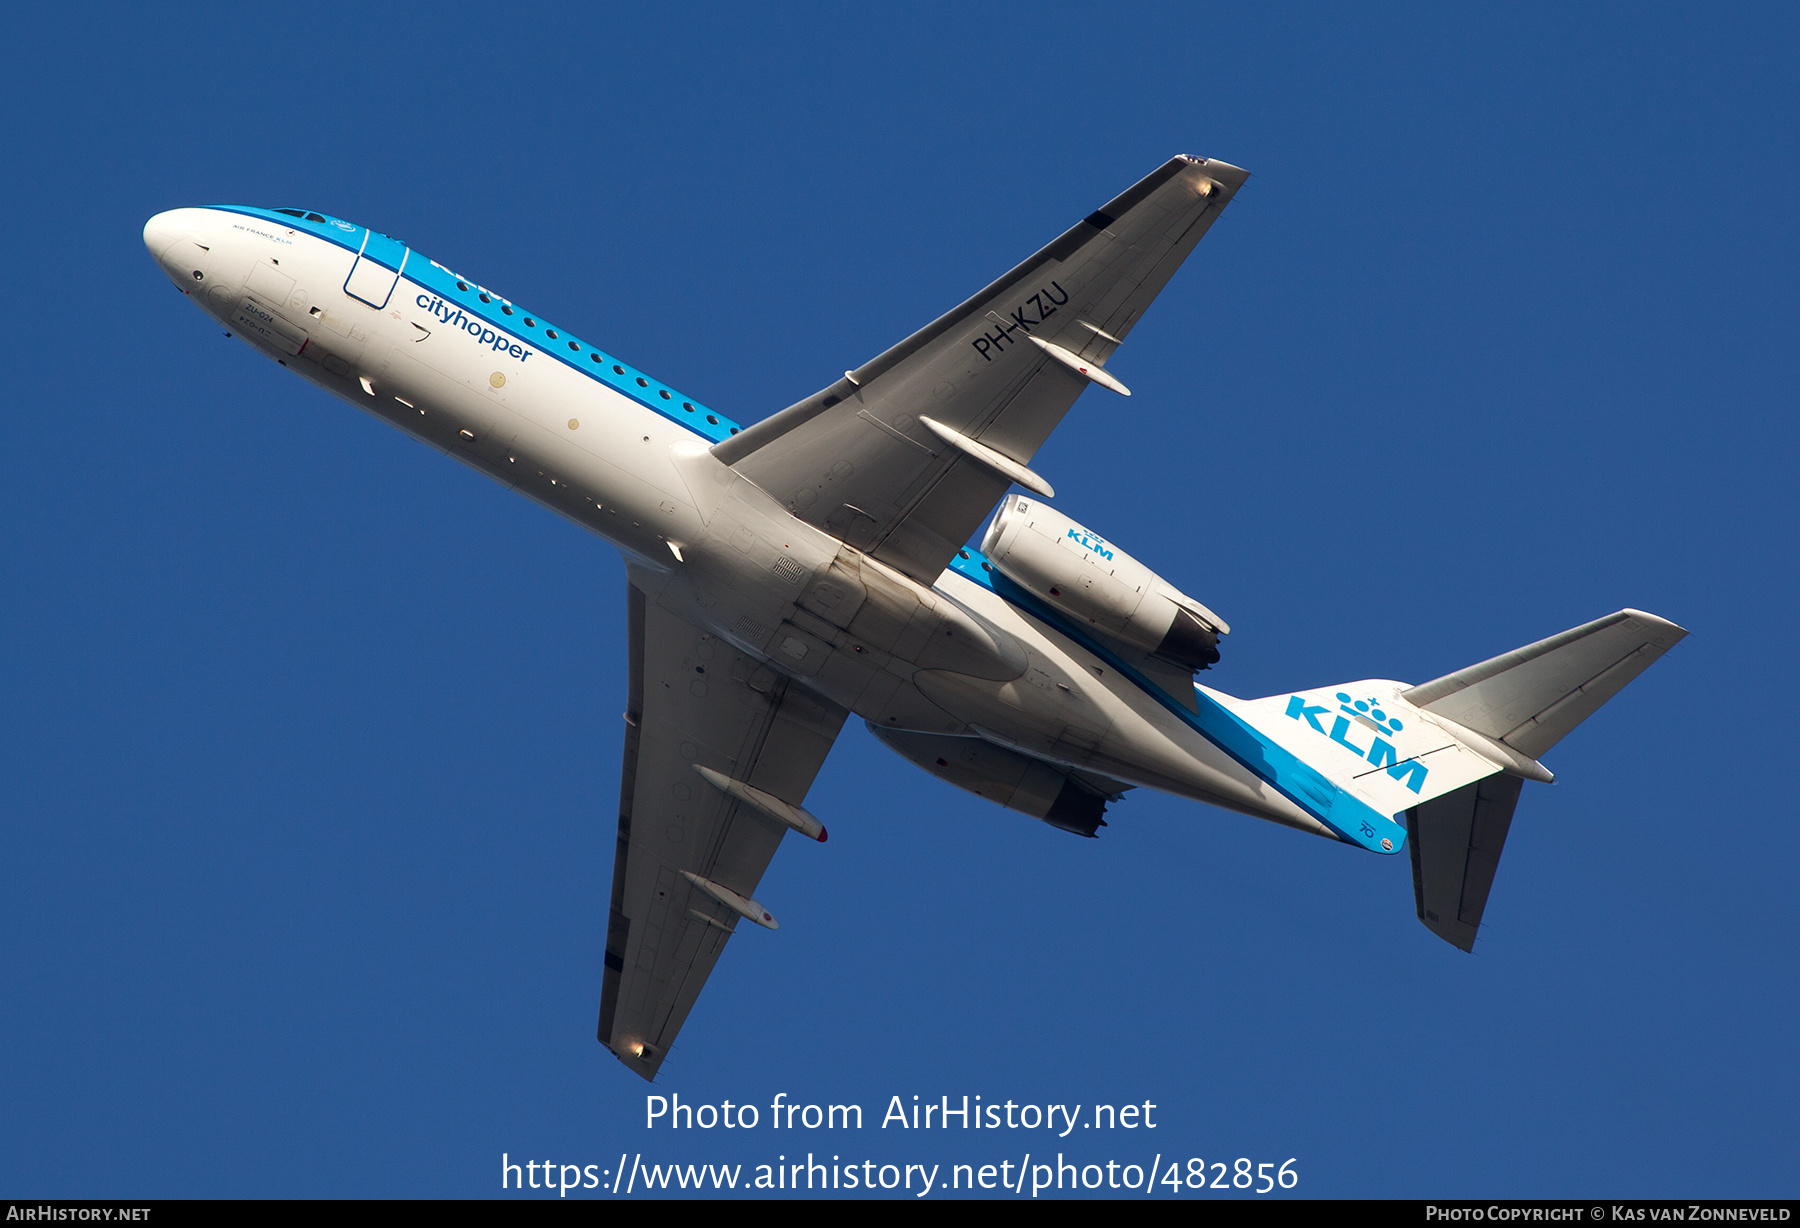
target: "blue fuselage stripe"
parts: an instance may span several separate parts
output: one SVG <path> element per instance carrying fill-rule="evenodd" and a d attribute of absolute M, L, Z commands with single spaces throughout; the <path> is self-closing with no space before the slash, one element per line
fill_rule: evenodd
<path fill-rule="evenodd" d="M 363 250 L 365 228 L 334 219 L 321 224 L 268 209 L 236 205 L 211 207 L 310 234 L 399 275 L 404 264 L 404 277 L 456 309 L 569 368 L 628 397 L 639 404 L 715 443 L 737 433 L 740 425 L 602 351 L 565 334 L 553 339 L 540 334 L 553 330 L 538 317 L 537 335 L 520 327 L 525 312 L 507 300 L 517 315 L 508 318 L 501 310 L 503 299 L 415 251 L 398 241 L 371 232 L 368 252 Z M 496 301 L 482 304 L 480 294 L 486 293 Z M 572 341 L 581 349 L 564 352 Z M 457 289 L 459 281 L 471 287 L 466 291 Z M 590 353 L 599 357 L 599 363 L 587 357 Z"/>
<path fill-rule="evenodd" d="M 1344 842 L 1364 847 L 1344 830 L 1345 820 L 1373 816 L 1381 820 L 1380 827 L 1396 826 L 1393 821 L 1344 791 L 1288 751 L 1274 743 L 1197 688 L 1194 693 L 1199 712 L 1190 711 L 1090 633 L 993 568 L 979 551 L 970 548 L 959 552 L 951 561 L 951 569 L 985 588 L 1093 653 L 1230 757 L 1338 835 Z"/>

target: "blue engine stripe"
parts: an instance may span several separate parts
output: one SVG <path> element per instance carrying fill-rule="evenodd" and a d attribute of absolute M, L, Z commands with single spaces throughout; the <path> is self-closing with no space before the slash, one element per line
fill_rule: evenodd
<path fill-rule="evenodd" d="M 321 224 L 257 206 L 208 206 L 312 234 L 399 274 L 404 264 L 405 278 L 482 321 L 581 374 L 626 395 L 641 405 L 715 443 L 739 432 L 742 426 L 614 357 L 551 326 L 539 317 L 414 251 L 419 260 L 408 260 L 406 244 L 371 231 L 367 251 L 363 251 L 365 228 L 331 217 Z M 517 319 L 508 317 L 499 309 L 503 304 L 537 321 L 540 331 L 553 330 L 562 335 L 554 340 L 522 330 Z M 494 302 L 483 304 L 479 294 L 488 293 Z M 582 349 L 563 352 L 571 341 Z M 465 291 L 457 289 L 459 280 L 470 287 Z M 586 356 L 599 355 L 599 363 Z"/>
<path fill-rule="evenodd" d="M 1197 713 L 1188 710 L 1093 635 L 998 571 L 979 550 L 965 548 L 952 558 L 951 569 L 978 584 L 1081 645 L 1132 682 L 1205 738 L 1349 843 L 1383 854 L 1397 853 L 1405 844 L 1406 829 L 1339 787 L 1289 751 L 1274 742 L 1196 688 Z M 1390 847 L 1382 848 L 1382 839 L 1390 841 Z"/>

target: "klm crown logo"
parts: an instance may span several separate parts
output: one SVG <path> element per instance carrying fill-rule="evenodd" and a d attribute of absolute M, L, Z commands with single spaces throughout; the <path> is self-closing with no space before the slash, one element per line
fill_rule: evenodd
<path fill-rule="evenodd" d="M 1397 718 L 1390 718 L 1377 706 L 1379 701 L 1373 698 L 1353 701 L 1351 695 L 1345 692 L 1339 692 L 1335 695 L 1340 704 L 1340 710 L 1354 718 L 1361 717 L 1373 723 L 1379 731 L 1390 735 L 1398 733 L 1404 726 Z"/>

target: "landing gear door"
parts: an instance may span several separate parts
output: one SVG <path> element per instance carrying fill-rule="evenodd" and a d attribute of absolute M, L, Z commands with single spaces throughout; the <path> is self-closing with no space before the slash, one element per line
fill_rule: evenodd
<path fill-rule="evenodd" d="M 343 287 L 346 294 L 376 309 L 385 309 L 411 252 L 404 243 L 372 231 L 365 230 L 361 249 Z"/>

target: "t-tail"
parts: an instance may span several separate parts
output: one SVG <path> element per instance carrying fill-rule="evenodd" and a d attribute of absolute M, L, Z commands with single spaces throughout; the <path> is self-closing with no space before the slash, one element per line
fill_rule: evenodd
<path fill-rule="evenodd" d="M 1387 680 L 1366 680 L 1235 704 L 1240 716 L 1349 793 L 1406 825 L 1418 917 L 1431 931 L 1465 951 L 1471 952 L 1524 780 L 1551 783 L 1554 776 L 1538 761 L 1549 749 L 1688 633 L 1676 624 L 1642 611 L 1626 609 L 1418 686 Z"/>

